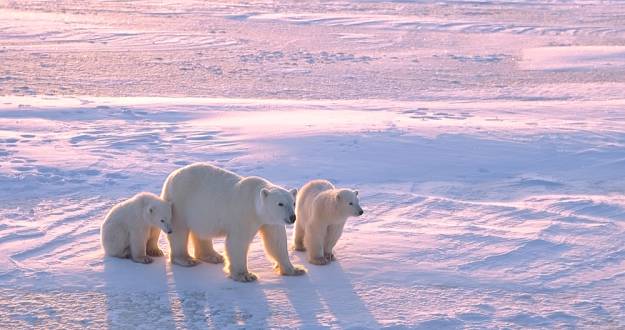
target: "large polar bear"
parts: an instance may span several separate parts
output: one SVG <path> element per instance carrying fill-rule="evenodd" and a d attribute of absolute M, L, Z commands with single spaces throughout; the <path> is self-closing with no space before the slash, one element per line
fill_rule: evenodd
<path fill-rule="evenodd" d="M 248 249 L 257 232 L 261 231 L 266 252 L 275 262 L 280 273 L 284 275 L 300 275 L 305 272 L 302 268 L 294 267 L 289 260 L 285 224 L 292 224 L 296 219 L 294 212 L 294 199 L 298 190 L 288 191 L 259 177 L 242 177 L 229 171 L 204 163 L 196 163 L 176 170 L 169 175 L 164 184 L 161 197 L 173 203 L 173 234 L 168 236 L 171 250 L 171 261 L 176 264 L 187 266 L 194 266 L 199 262 L 189 256 L 187 244 L 190 237 L 194 246 L 196 258 L 211 263 L 223 262 L 223 257 L 213 249 L 212 238 L 225 236 L 226 263 L 225 270 L 232 279 L 243 282 L 254 281 L 258 277 L 248 271 L 247 262 Z"/>
<path fill-rule="evenodd" d="M 347 218 L 351 216 L 361 216 L 364 212 L 359 204 L 358 192 L 346 189 L 337 189 L 329 182 L 325 180 L 313 180 L 304 185 L 297 196 L 297 221 L 294 233 L 294 249 L 300 251 L 307 251 L 309 263 L 323 265 L 335 260 L 333 249 L 341 235 Z"/>
<path fill-rule="evenodd" d="M 101 226 L 101 243 L 106 255 L 122 258 L 130 258 L 137 263 L 152 263 L 152 256 L 163 256 L 162 251 L 158 248 L 157 244 L 161 229 L 170 235 L 172 231 L 171 221 L 172 217 L 171 204 L 163 200 L 159 196 L 144 192 L 136 195 L 131 198 L 116 205 L 110 210 Z"/>

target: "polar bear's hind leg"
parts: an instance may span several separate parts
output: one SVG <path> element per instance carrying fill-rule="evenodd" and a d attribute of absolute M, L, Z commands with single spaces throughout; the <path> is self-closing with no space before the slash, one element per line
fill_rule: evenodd
<path fill-rule="evenodd" d="M 178 228 L 174 228 L 173 233 L 168 235 L 171 252 L 170 258 L 172 263 L 182 266 L 186 267 L 190 267 L 198 264 L 200 262 L 190 257 L 188 253 L 188 247 L 189 229 L 185 227 L 178 226 Z"/>
<path fill-rule="evenodd" d="M 193 245 L 194 249 L 195 258 L 203 261 L 209 263 L 216 264 L 220 264 L 224 262 L 224 257 L 220 254 L 214 250 L 213 245 L 212 238 L 202 239 L 192 232 L 191 231 L 189 237 Z"/>
<path fill-rule="evenodd" d="M 226 237 L 225 245 L 226 249 L 226 259 L 225 270 L 228 274 L 229 277 L 236 281 L 243 282 L 249 282 L 254 281 L 258 278 L 256 275 L 248 271 L 247 260 L 248 250 L 254 235 L 247 235 L 242 231 L 240 232 L 232 233 Z"/>

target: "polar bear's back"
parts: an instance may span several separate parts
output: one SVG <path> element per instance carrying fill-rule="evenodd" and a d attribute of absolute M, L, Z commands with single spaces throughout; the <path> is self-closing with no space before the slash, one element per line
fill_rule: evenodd
<path fill-rule="evenodd" d="M 313 202 L 318 195 L 325 191 L 335 189 L 334 185 L 332 185 L 329 181 L 325 180 L 313 180 L 304 185 L 300 190 L 297 195 L 296 207 L 297 217 L 298 221 L 300 221 L 305 224 L 312 215 Z"/>
<path fill-rule="evenodd" d="M 179 169 L 171 173 L 165 181 L 161 197 L 173 204 L 174 221 L 183 221 L 196 233 L 202 235 L 216 235 L 224 230 L 232 219 L 239 218 L 231 212 L 242 212 L 245 208 L 241 206 L 246 203 L 241 201 L 240 182 L 246 182 L 244 178 L 232 172 L 204 163 L 197 163 Z M 234 205 L 240 201 L 241 205 Z"/>
<path fill-rule="evenodd" d="M 179 199 L 188 199 L 192 195 L 197 195 L 209 190 L 211 194 L 217 189 L 221 190 L 231 188 L 243 178 L 232 172 L 204 163 L 195 163 L 181 168 L 171 173 L 166 179 L 161 196 L 165 200 L 175 201 Z"/>

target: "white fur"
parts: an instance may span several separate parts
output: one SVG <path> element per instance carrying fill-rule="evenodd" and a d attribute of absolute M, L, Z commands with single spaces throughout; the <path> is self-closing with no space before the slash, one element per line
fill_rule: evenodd
<path fill-rule="evenodd" d="M 187 247 L 189 237 L 194 245 L 195 258 L 212 263 L 219 263 L 224 261 L 223 257 L 213 249 L 212 238 L 225 236 L 226 263 L 225 270 L 232 279 L 239 281 L 253 281 L 257 277 L 248 271 L 247 256 L 250 244 L 258 231 L 262 234 L 266 252 L 276 263 L 281 275 L 299 275 L 304 273 L 303 269 L 294 267 L 289 260 L 285 224 L 292 223 L 294 215 L 294 200 L 297 190 L 288 191 L 258 177 L 242 177 L 229 171 L 205 163 L 197 163 L 178 169 L 170 174 L 164 184 L 161 197 L 173 203 L 173 234 L 168 236 L 170 243 L 172 263 L 186 266 L 193 266 L 199 262 L 189 255 Z"/>
<path fill-rule="evenodd" d="M 149 193 L 139 193 L 133 197 L 116 205 L 110 210 L 101 226 L 101 243 L 106 255 L 122 258 L 131 258 L 134 262 L 145 263 L 151 263 L 153 259 L 149 256 L 163 256 L 162 252 L 157 245 L 160 229 L 170 233 L 172 226 L 171 221 L 172 215 L 171 204 L 163 200 L 159 196 Z"/>
<path fill-rule="evenodd" d="M 329 182 L 325 180 L 313 180 L 304 185 L 298 194 L 296 211 L 297 217 L 296 227 L 294 233 L 294 249 L 300 251 L 307 251 L 308 261 L 313 264 L 324 265 L 335 259 L 333 250 L 342 233 L 347 218 L 351 216 L 360 216 L 363 212 L 357 196 L 359 192 L 346 189 L 337 189 Z"/>

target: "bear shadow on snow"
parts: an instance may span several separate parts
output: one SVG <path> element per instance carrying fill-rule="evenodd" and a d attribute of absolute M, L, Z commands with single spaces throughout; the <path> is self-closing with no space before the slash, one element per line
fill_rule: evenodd
<path fill-rule="evenodd" d="M 103 257 L 103 278 L 107 309 L 106 313 L 108 328 L 131 327 L 145 325 L 145 314 L 158 310 L 159 315 L 163 315 L 158 326 L 165 328 L 175 328 L 174 318 L 171 307 L 171 301 L 168 293 L 167 268 L 167 262 L 165 258 L 155 258 L 153 263 L 146 265 L 133 262 L 129 259 L 123 259 L 112 257 Z M 140 300 L 149 304 L 139 304 L 133 295 L 141 295 Z"/>
<path fill-rule="evenodd" d="M 185 328 L 194 328 L 208 326 L 215 328 L 222 328 L 232 326 L 239 326 L 252 325 L 256 327 L 267 328 L 271 326 L 267 322 L 271 315 L 269 304 L 259 282 L 245 283 L 236 282 L 224 275 L 223 264 L 217 265 L 202 263 L 194 267 L 190 268 L 175 265 L 171 266 L 173 282 L 169 287 L 174 291 L 173 295 L 184 317 Z"/>
<path fill-rule="evenodd" d="M 318 266 L 305 263 L 308 269 L 308 274 L 302 277 L 292 279 L 290 285 L 285 286 L 288 298 L 304 325 L 309 326 L 315 325 L 320 326 L 327 326 L 327 324 L 321 324 L 315 316 L 325 308 L 333 315 L 342 327 L 356 327 L 360 326 L 378 328 L 379 324 L 375 318 L 355 291 L 349 276 L 340 265 L 340 261 L 335 261 L 328 265 Z M 305 253 L 299 252 L 294 255 L 303 262 L 306 258 Z"/>

